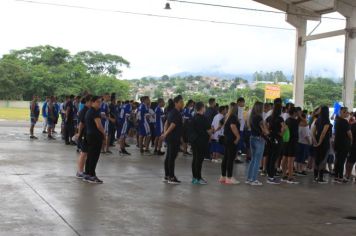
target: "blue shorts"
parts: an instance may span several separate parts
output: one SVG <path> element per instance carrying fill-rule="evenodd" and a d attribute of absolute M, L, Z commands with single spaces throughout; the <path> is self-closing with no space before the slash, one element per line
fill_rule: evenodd
<path fill-rule="evenodd" d="M 139 135 L 142 136 L 149 136 L 151 135 L 150 131 L 150 127 L 148 123 L 146 122 L 142 123 L 140 123 L 139 126 Z"/>
<path fill-rule="evenodd" d="M 155 135 L 156 137 L 160 137 L 163 133 L 163 127 L 161 127 L 158 125 L 156 125 L 155 128 Z"/>
<path fill-rule="evenodd" d="M 211 143 L 210 148 L 210 152 L 213 153 L 217 153 L 224 154 L 224 146 L 220 144 L 220 143 L 215 140 L 214 139 Z"/>
<path fill-rule="evenodd" d="M 119 126 L 118 130 L 118 134 L 120 134 L 120 138 L 125 138 L 127 136 L 130 129 L 130 125 L 127 121 L 125 122 L 124 123 L 124 124 Z"/>
<path fill-rule="evenodd" d="M 36 119 L 35 117 L 31 117 L 30 119 L 31 125 L 36 125 L 36 124 L 38 120 L 38 118 Z"/>
<path fill-rule="evenodd" d="M 54 120 L 53 120 L 49 118 L 47 118 L 47 125 L 49 128 L 53 128 L 54 126 Z"/>

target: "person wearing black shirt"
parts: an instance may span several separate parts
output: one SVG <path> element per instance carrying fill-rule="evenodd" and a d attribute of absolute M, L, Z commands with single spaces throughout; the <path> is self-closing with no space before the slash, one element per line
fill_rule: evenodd
<path fill-rule="evenodd" d="M 270 184 L 281 184 L 275 179 L 276 171 L 276 162 L 281 155 L 282 145 L 282 134 L 285 129 L 285 124 L 283 118 L 281 117 L 282 107 L 282 100 L 278 97 L 274 102 L 274 106 L 273 110 L 272 115 L 268 117 L 266 121 L 268 125 L 270 136 L 269 134 L 268 141 L 268 145 L 270 145 L 269 150 L 267 161 L 267 172 L 268 176 L 267 183 Z"/>
<path fill-rule="evenodd" d="M 261 160 L 262 160 L 265 146 L 265 141 L 264 137 L 268 134 L 268 130 L 266 126 L 262 116 L 263 110 L 263 102 L 256 102 L 253 107 L 251 113 L 249 120 L 249 125 L 251 128 L 250 144 L 251 154 L 251 160 L 248 167 L 246 184 L 249 184 L 253 186 L 260 186 L 263 184 L 257 180 L 258 171 L 260 166 Z"/>
<path fill-rule="evenodd" d="M 211 124 L 216 114 L 217 116 L 218 112 L 218 111 L 216 107 L 216 103 L 215 98 L 210 98 L 208 102 L 209 103 L 209 107 L 206 110 L 204 115 L 207 117 L 209 123 Z"/>
<path fill-rule="evenodd" d="M 101 116 L 100 109 L 102 100 L 101 97 L 93 96 L 92 100 L 92 107 L 86 112 L 85 119 L 86 134 L 88 147 L 88 151 L 87 158 L 85 166 L 85 171 L 86 177 L 85 175 L 84 181 L 91 183 L 104 183 L 96 175 L 96 168 L 99 158 L 101 150 L 102 145 L 105 138 L 105 132 L 101 122 Z"/>
<path fill-rule="evenodd" d="M 354 164 L 355 166 L 356 158 L 356 123 L 353 123 L 351 126 L 351 132 L 353 137 L 352 140 L 351 148 L 349 158 L 348 156 L 346 167 L 346 174 L 345 176 L 347 180 L 351 180 L 352 172 Z M 356 113 L 353 114 L 353 119 L 356 119 Z"/>
<path fill-rule="evenodd" d="M 109 115 L 108 120 L 109 118 L 108 137 L 109 146 L 115 146 L 114 144 L 115 140 L 116 124 L 116 118 L 116 99 L 113 93 L 111 96 L 111 101 L 109 105 Z M 107 152 L 110 153 L 112 152 L 107 147 Z"/>
<path fill-rule="evenodd" d="M 238 109 L 236 103 L 230 104 L 228 113 L 225 119 L 224 126 L 224 133 L 225 151 L 221 167 L 222 174 L 220 178 L 219 182 L 223 184 L 240 184 L 233 176 L 233 167 L 237 152 L 237 145 L 240 139 L 239 129 L 240 127 L 236 114 Z"/>
<path fill-rule="evenodd" d="M 195 106 L 196 113 L 192 120 L 189 140 L 191 143 L 193 152 L 192 171 L 193 177 L 192 184 L 202 185 L 200 184 L 207 184 L 206 180 L 202 178 L 201 174 L 202 164 L 204 160 L 204 157 L 208 156 L 209 146 L 209 140 L 212 133 L 212 129 L 210 124 L 208 120 L 204 115 L 205 111 L 205 107 L 202 102 L 198 102 Z"/>
<path fill-rule="evenodd" d="M 81 152 L 77 163 L 77 170 L 76 177 L 79 178 L 83 178 L 85 177 L 84 166 L 87 158 L 88 148 L 88 144 L 86 134 L 85 120 L 85 116 L 87 112 L 91 107 L 92 106 L 91 95 L 87 95 L 84 99 L 85 105 L 81 111 L 79 113 L 79 118 L 78 116 L 79 121 L 78 136 L 78 144 L 80 148 Z"/>
<path fill-rule="evenodd" d="M 335 171 L 335 180 L 333 180 L 337 183 L 347 183 L 347 181 L 344 177 L 344 168 L 345 162 L 350 150 L 350 147 L 352 143 L 352 135 L 350 126 L 347 120 L 346 119 L 349 114 L 348 111 L 347 107 L 342 107 L 340 110 L 340 115 L 336 118 L 335 125 L 335 152 L 336 156 Z"/>
<path fill-rule="evenodd" d="M 166 121 L 164 132 L 161 137 L 161 140 L 166 140 L 167 144 L 167 149 L 166 158 L 164 163 L 165 171 L 165 176 L 164 181 L 167 181 L 168 184 L 180 184 L 181 182 L 176 178 L 175 173 L 175 161 L 179 151 L 180 147 L 180 141 L 182 136 L 183 126 L 183 118 L 181 112 L 184 106 L 183 98 L 180 95 L 174 98 L 174 108 L 168 113 L 167 122 Z"/>
<path fill-rule="evenodd" d="M 315 149 L 315 156 L 314 175 L 314 179 L 317 183 L 324 184 L 328 182 L 324 180 L 324 168 L 327 158 L 327 154 L 329 150 L 330 146 L 330 140 L 332 132 L 332 126 L 330 122 L 329 115 L 329 108 L 326 106 L 321 107 L 319 116 L 312 131 L 312 136 Z"/>
<path fill-rule="evenodd" d="M 291 106 L 288 111 L 289 117 L 286 121 L 286 128 L 288 128 L 289 132 L 289 141 L 284 143 L 284 147 L 282 161 L 281 163 L 282 169 L 283 174 L 282 181 L 291 184 L 298 184 L 298 183 L 294 178 L 294 161 L 296 156 L 299 134 L 299 123 L 297 119 L 298 117 L 297 109 L 293 106 Z"/>
<path fill-rule="evenodd" d="M 73 103 L 74 95 L 66 96 L 65 111 L 64 132 L 65 144 L 68 145 L 72 143 L 71 138 L 74 134 L 74 125 L 73 121 L 74 115 L 74 110 Z"/>

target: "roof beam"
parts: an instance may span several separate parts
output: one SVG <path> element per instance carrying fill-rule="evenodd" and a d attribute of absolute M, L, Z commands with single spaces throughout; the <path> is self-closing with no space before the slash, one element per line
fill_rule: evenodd
<path fill-rule="evenodd" d="M 291 3 L 294 5 L 298 5 L 303 3 L 313 1 L 311 0 L 300 0 L 296 2 Z"/>

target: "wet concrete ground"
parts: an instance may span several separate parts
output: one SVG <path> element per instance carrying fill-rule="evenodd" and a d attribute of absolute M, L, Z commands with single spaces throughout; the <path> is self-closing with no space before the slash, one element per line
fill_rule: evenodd
<path fill-rule="evenodd" d="M 332 183 L 321 185 L 313 183 L 311 176 L 297 178 L 303 182 L 299 185 L 289 185 L 253 187 L 243 184 L 236 186 L 223 186 L 217 183 L 220 171 L 220 164 L 204 162 L 203 173 L 210 184 L 206 186 L 191 186 L 191 159 L 180 156 L 177 161 L 177 176 L 184 182 L 179 186 L 167 185 L 161 182 L 163 174 L 163 158 L 154 156 L 141 156 L 134 147 L 128 149 L 135 154 L 130 157 L 120 157 L 115 149 L 114 155 L 102 155 L 97 168 L 98 176 L 104 181 L 104 185 L 91 185 L 75 178 L 75 164 L 77 156 L 74 146 L 64 146 L 60 139 L 49 141 L 42 134 L 38 134 L 40 140 L 30 141 L 28 137 L 28 131 L 26 123 L 0 122 L 0 235 L 84 235 L 134 235 L 138 236 L 143 235 L 165 236 L 170 235 L 217 235 L 221 236 L 238 235 L 265 236 L 274 235 L 356 235 L 356 221 L 344 219 L 349 216 L 356 216 L 356 184 L 338 185 Z M 236 178 L 243 182 L 246 164 L 237 165 Z M 36 132 L 41 132 L 39 127 Z"/>

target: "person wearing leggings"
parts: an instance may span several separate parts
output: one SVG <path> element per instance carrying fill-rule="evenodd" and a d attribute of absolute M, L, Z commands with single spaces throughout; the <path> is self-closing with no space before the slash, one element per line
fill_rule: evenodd
<path fill-rule="evenodd" d="M 233 176 L 233 167 L 234 161 L 236 157 L 237 151 L 237 145 L 240 139 L 239 130 L 240 127 L 236 113 L 237 114 L 238 109 L 236 103 L 231 103 L 229 109 L 228 113 L 225 119 L 224 126 L 224 133 L 225 151 L 223 159 L 221 166 L 221 170 L 222 174 L 219 181 L 220 183 L 225 184 L 231 185 L 240 183 Z"/>
<path fill-rule="evenodd" d="M 316 149 L 315 163 L 314 172 L 314 178 L 315 182 L 322 184 L 328 183 L 324 179 L 324 170 L 328 152 L 330 147 L 330 141 L 332 126 L 330 122 L 329 115 L 329 109 L 327 106 L 323 106 L 320 110 L 319 118 L 318 118 L 312 131 L 313 142 Z"/>

